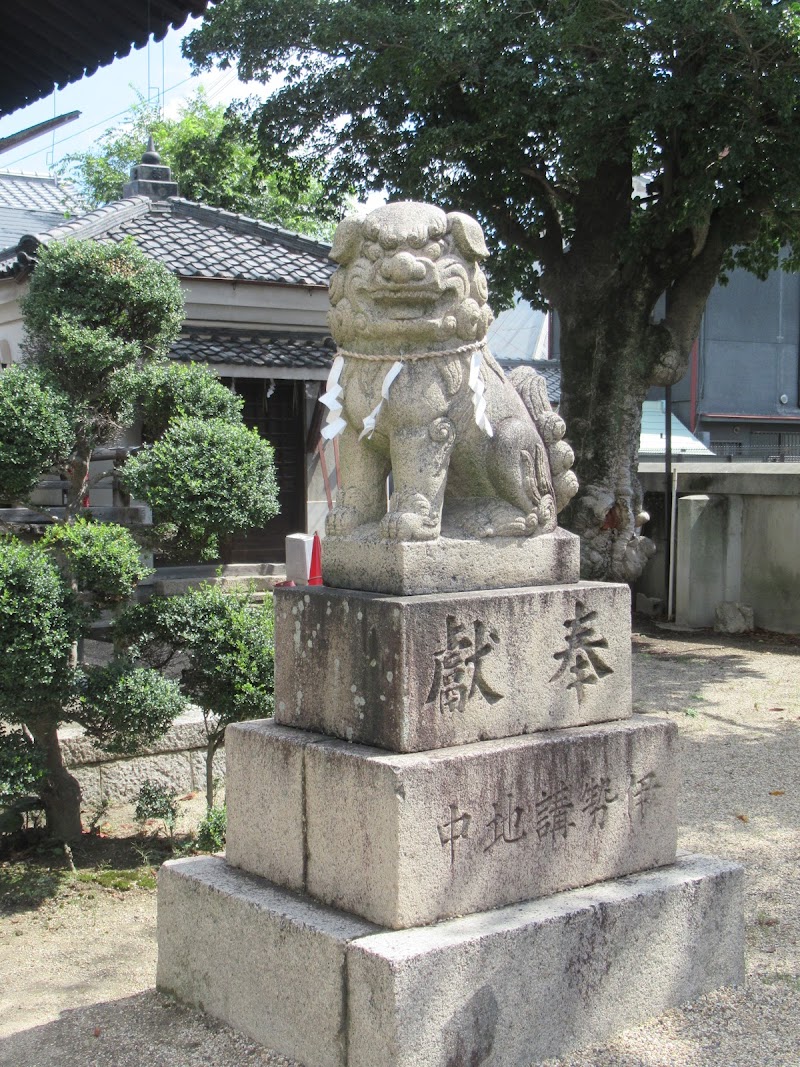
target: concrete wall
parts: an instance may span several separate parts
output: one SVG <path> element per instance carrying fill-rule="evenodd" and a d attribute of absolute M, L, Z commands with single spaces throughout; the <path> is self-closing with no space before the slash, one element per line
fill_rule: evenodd
<path fill-rule="evenodd" d="M 206 778 L 205 755 L 205 733 L 200 711 L 194 710 L 179 718 L 161 740 L 136 757 L 121 757 L 102 752 L 87 739 L 79 727 L 66 726 L 59 730 L 59 738 L 66 767 L 80 782 L 84 807 L 95 808 L 105 799 L 115 802 L 134 799 L 145 780 L 151 780 L 176 792 L 204 792 Z M 224 747 L 214 757 L 214 777 L 224 781 L 225 767 Z"/>
<path fill-rule="evenodd" d="M 681 464 L 678 477 L 678 509 L 675 569 L 675 618 L 680 625 L 713 627 L 715 606 L 722 601 L 738 601 L 753 607 L 756 627 L 781 632 L 800 633 L 800 463 L 766 463 L 726 464 L 717 462 Z M 639 587 L 650 595 L 664 595 L 658 557 L 649 566 Z M 643 464 L 639 473 L 646 491 L 661 492 L 663 484 L 663 468 L 655 464 Z"/>

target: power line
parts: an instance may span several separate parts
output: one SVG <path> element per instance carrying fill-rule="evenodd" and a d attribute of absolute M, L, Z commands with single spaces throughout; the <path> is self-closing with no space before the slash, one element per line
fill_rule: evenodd
<path fill-rule="evenodd" d="M 116 119 L 124 116 L 133 111 L 136 106 L 134 103 L 124 110 L 100 120 L 92 125 L 81 130 L 76 131 L 70 135 L 52 144 L 52 149 L 86 133 L 87 133 Z M 40 153 L 42 149 L 38 149 L 14 160 L 6 164 L 9 169 Z M 169 88 L 166 92 L 170 93 L 188 82 L 192 80 L 192 76 L 188 76 Z"/>

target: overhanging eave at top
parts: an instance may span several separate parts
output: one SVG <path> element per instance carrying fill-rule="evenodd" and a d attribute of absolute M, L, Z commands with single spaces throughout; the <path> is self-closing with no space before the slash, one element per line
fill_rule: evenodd
<path fill-rule="evenodd" d="M 50 94 L 54 87 L 61 88 L 128 54 L 132 47 L 143 48 L 151 35 L 158 41 L 172 28 L 180 28 L 190 15 L 197 16 L 204 12 L 210 0 L 70 0 L 25 0 L 24 4 L 3 3 L 2 30 L 0 37 L 0 115 L 8 114 Z"/>

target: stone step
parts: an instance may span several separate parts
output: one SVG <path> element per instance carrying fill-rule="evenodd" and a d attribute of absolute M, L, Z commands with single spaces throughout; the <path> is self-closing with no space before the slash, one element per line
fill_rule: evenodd
<path fill-rule="evenodd" d="M 674 766 L 675 724 L 667 720 L 639 717 L 633 720 L 403 755 L 329 739 L 264 721 L 232 725 L 226 735 L 227 859 L 232 865 L 391 929 L 407 928 L 525 900 L 673 862 L 676 848 L 677 777 Z"/>
<path fill-rule="evenodd" d="M 398 597 L 320 587 L 276 590 L 275 717 L 277 722 L 399 752 L 409 752 L 623 718 L 631 714 L 630 590 L 623 584 L 578 582 L 571 584 L 509 590 Z"/>
<path fill-rule="evenodd" d="M 449 1067 L 472 1064 L 521 1067 L 589 1045 L 721 986 L 742 984 L 744 977 L 743 871 L 738 865 L 699 856 L 683 856 L 672 866 L 424 928 L 391 933 L 235 870 L 217 856 L 167 862 L 159 873 L 158 989 L 202 1010 L 276 1052 L 310 1067 Z"/>

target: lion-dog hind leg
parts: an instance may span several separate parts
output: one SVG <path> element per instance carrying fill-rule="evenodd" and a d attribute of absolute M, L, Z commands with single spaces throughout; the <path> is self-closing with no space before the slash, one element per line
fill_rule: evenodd
<path fill-rule="evenodd" d="M 513 511 L 505 515 L 495 508 L 491 526 L 493 535 L 521 536 L 552 531 L 556 525 L 556 509 L 545 447 L 532 423 L 514 416 L 499 422 L 495 427 L 495 434 L 488 448 L 488 464 L 497 497 L 511 505 Z"/>

